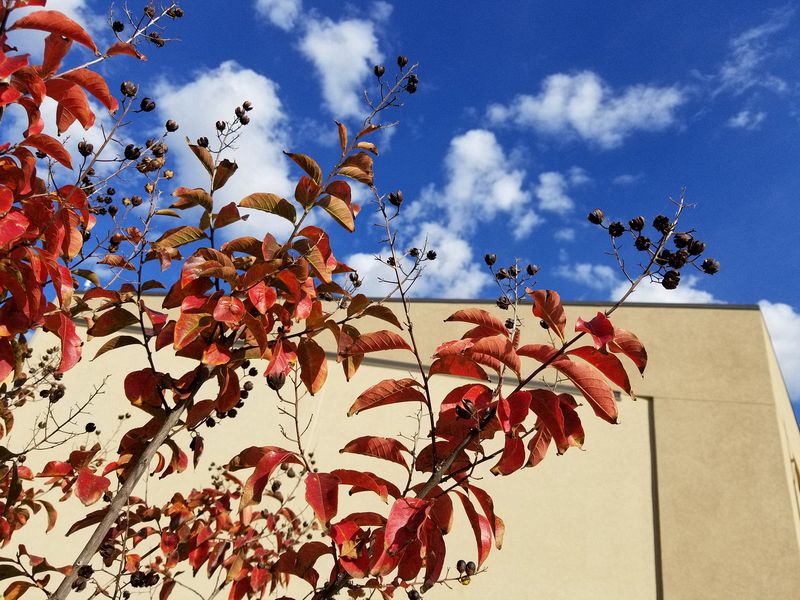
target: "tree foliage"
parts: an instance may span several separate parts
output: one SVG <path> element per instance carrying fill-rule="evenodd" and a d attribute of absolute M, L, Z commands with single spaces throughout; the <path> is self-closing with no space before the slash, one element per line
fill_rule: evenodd
<path fill-rule="evenodd" d="M 4 446 L 0 446 L 0 540 L 9 549 L 18 530 L 44 518 L 48 532 L 57 523 L 59 502 L 77 502 L 88 508 L 68 533 L 90 528 L 95 532 L 71 565 L 55 566 L 21 546 L 0 557 L 5 599 L 46 594 L 56 599 L 86 588 L 109 598 L 129 597 L 136 589 L 158 587 L 161 600 L 192 584 L 191 573 L 217 577 L 231 600 L 283 593 L 290 580 L 301 580 L 315 599 L 375 590 L 388 599 L 402 589 L 412 599 L 443 580 L 467 582 L 502 543 L 505 527 L 488 493 L 474 484 L 483 467 L 502 477 L 541 463 L 552 444 L 558 454 L 585 442 L 578 406 L 584 402 L 604 421 L 617 422 L 613 385 L 633 397 L 624 361 L 644 373 L 648 353 L 634 334 L 615 327 L 608 318 L 619 304 L 587 320 L 579 318 L 572 331 L 558 293 L 538 285 L 533 265 L 495 269 L 495 255 L 484 258 L 499 286 L 498 312 L 455 308 L 447 320 L 470 328 L 437 346 L 431 365 L 424 368 L 409 309 L 408 290 L 427 262 L 437 259 L 433 249 L 398 250 L 395 223 L 402 206 L 402 192 L 381 193 L 373 182 L 381 115 L 418 87 L 416 66 L 399 56 L 396 75 L 376 66 L 377 93 L 369 97 L 367 117 L 356 131 L 338 123 L 340 158 L 325 169 L 306 153 L 286 152 L 296 166 L 297 186 L 291 199 L 261 189 L 221 207 L 214 197 L 238 171 L 232 144 L 251 118 L 252 105 L 246 101 L 207 138 L 184 141 L 207 173 L 207 180 L 173 183 L 166 140 L 180 125 L 168 120 L 162 136 L 142 144 L 120 143 L 123 124 L 156 105 L 131 82 L 123 82 L 117 95 L 93 67 L 107 58 L 145 59 L 139 43 L 165 44 L 156 24 L 184 14 L 177 4 L 111 23 L 118 40 L 103 51 L 82 27 L 41 0 L 4 0 L 0 9 L 0 106 L 5 113 L 24 110 L 28 125 L 20 138 L 0 144 L 0 371 Z M 304 447 L 297 404 L 322 390 L 332 367 L 351 379 L 368 353 L 406 352 L 420 368 L 412 377 L 385 380 L 353 393 L 348 416 L 403 403 L 424 422 L 413 447 L 401 439 L 368 434 L 341 443 L 342 452 L 374 458 L 376 472 L 389 461 L 400 478 L 341 468 L 320 472 Z M 94 356 L 125 350 L 143 353 L 148 365 L 107 384 L 119 388 L 120 411 L 136 409 L 136 424 L 122 435 L 118 448 L 72 447 L 76 418 L 92 399 L 71 398 L 76 407 L 59 419 L 53 407 L 66 396 L 61 376 L 84 359 L 82 345 L 87 336 L 105 340 Z M 273 401 L 296 430 L 275 447 L 275 432 L 265 432 L 263 445 L 235 450 L 205 488 L 177 491 L 165 505 L 154 505 L 134 493 L 138 480 L 148 471 L 163 478 L 197 467 L 217 419 L 235 416 L 250 393 Z M 354 232 L 360 208 L 352 199 L 352 186 L 364 186 L 383 223 L 399 312 L 358 292 L 360 277 L 335 255 L 329 234 L 312 215 L 327 213 L 335 226 Z M 630 277 L 632 290 L 647 277 L 674 288 L 682 266 L 693 265 L 705 248 L 692 235 L 675 231 L 682 201 L 674 218 L 656 217 L 654 241 L 643 237 L 644 218 L 607 224 L 598 210 L 589 219 L 607 229 L 613 241 L 630 234 L 643 257 L 641 273 Z M 43 101 L 56 102 L 54 126 L 59 133 L 92 126 L 96 119 L 92 96 L 115 123 L 99 148 L 83 140 L 71 151 L 63 139 L 44 133 Z M 475 538 L 477 562 L 453 561 L 457 575 L 447 575 L 447 542 L 455 510 L 462 510 Z M 229 238 L 220 230 L 248 217 L 249 210 L 273 214 L 292 225 L 289 235 Z M 28 444 L 9 441 L 17 408 L 40 399 L 48 404 L 47 415 Z M 46 32 L 41 64 L 8 43 L 8 33 L 28 29 Z M 521 310 L 527 310 L 550 333 L 550 343 L 520 345 Z M 374 494 L 387 505 L 383 512 L 350 512 L 344 492 Z M 137 173 L 146 195 L 120 196 L 112 186 L 123 172 Z M 57 347 L 34 359 L 27 339 L 37 329 L 56 340 Z M 462 380 L 440 399 L 431 392 L 430 381 L 446 374 Z M 86 62 L 72 67 L 75 43 L 95 55 Z M 282 477 L 292 475 L 301 481 L 296 493 L 281 492 Z M 102 285 L 92 265 L 104 265 L 116 275 Z M 303 502 L 313 511 L 314 520 L 297 517 Z M 576 394 L 559 391 L 559 380 L 569 380 Z M 718 263 L 707 258 L 701 269 L 714 273 Z M 168 208 L 158 204 L 161 192 L 173 197 Z M 39 469 L 25 465 L 29 457 L 41 458 Z M 384 321 L 384 329 L 371 330 L 375 318 Z M 146 279 L 155 264 L 163 275 Z M 75 292 L 85 280 L 91 285 L 84 294 Z M 15 10 L 36 7 L 17 19 Z"/>

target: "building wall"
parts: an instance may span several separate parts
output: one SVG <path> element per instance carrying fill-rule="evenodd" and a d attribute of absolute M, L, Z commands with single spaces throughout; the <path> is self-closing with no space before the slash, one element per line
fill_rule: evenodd
<path fill-rule="evenodd" d="M 505 548 L 489 557 L 488 572 L 455 591 L 434 589 L 425 596 L 433 599 L 454 592 L 464 599 L 489 597 L 566 599 L 729 598 L 800 597 L 800 522 L 793 457 L 800 457 L 800 438 L 758 308 L 627 306 L 611 317 L 615 325 L 635 332 L 647 346 L 651 362 L 643 380 L 634 369 L 628 369 L 640 400 L 620 399 L 620 423 L 614 427 L 595 418 L 587 405 L 580 408 L 587 436 L 584 451 L 572 450 L 563 456 L 550 455 L 541 465 L 501 479 L 486 473 L 480 485 L 493 493 L 498 514 L 507 521 Z M 348 441 L 363 434 L 412 435 L 417 426 L 406 405 L 376 409 L 348 418 L 345 413 L 357 394 L 382 378 L 407 376 L 415 370 L 409 353 L 395 352 L 368 359 L 349 385 L 333 362 L 328 386 L 302 408 L 318 415 L 304 439 L 323 471 L 343 466 L 373 470 L 396 481 L 403 477 L 402 467 L 337 452 Z M 209 462 L 222 463 L 246 445 L 286 444 L 277 429 L 282 420 L 267 389 L 261 384 L 236 419 L 222 421 L 206 439 L 206 451 L 198 471 L 160 481 L 152 477 L 138 493 L 165 500 L 175 490 L 206 482 Z M 85 347 L 85 360 L 65 377 L 71 399 L 85 398 L 93 385 L 109 374 L 104 393 L 92 404 L 92 419 L 101 426 L 101 439 L 114 438 L 118 414 L 130 410 L 120 399 L 122 374 L 145 365 L 140 349 L 130 346 L 89 361 L 104 340 L 93 340 Z M 442 322 L 457 307 L 478 306 L 504 314 L 486 303 L 419 302 L 412 310 L 423 357 L 429 357 L 438 343 L 460 336 L 467 326 Z M 44 542 L 55 561 L 69 561 L 89 531 L 64 538 L 62 533 L 81 512 L 73 501 L 64 505 L 58 530 L 43 538 L 35 523 L 26 528 L 32 552 Z M 458 509 L 455 531 L 448 539 L 448 563 L 475 557 L 474 539 Z M 374 500 L 363 494 L 341 500 L 340 514 L 369 508 Z M 546 339 L 527 308 L 521 318 L 528 324 L 526 342 Z M 568 305 L 568 323 L 578 317 L 591 318 L 599 307 L 587 305 Z M 439 397 L 461 382 L 451 377 L 436 377 L 433 390 Z M 364 325 L 364 331 L 386 327 L 377 321 Z M 145 419 L 136 413 L 125 427 Z M 36 342 L 45 347 L 53 341 L 43 336 Z"/>

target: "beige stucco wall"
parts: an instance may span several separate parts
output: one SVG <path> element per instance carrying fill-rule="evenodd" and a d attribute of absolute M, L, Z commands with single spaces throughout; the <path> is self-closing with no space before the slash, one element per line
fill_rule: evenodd
<path fill-rule="evenodd" d="M 800 597 L 800 555 L 797 505 L 790 460 L 798 455 L 800 439 L 758 309 L 634 306 L 625 307 L 611 318 L 616 325 L 636 332 L 648 348 L 650 363 L 645 380 L 629 369 L 641 401 L 620 400 L 620 425 L 612 426 L 595 418 L 587 405 L 580 408 L 587 436 L 584 452 L 572 450 L 560 458 L 552 454 L 539 466 L 503 479 L 486 474 L 481 484 L 495 494 L 495 506 L 508 525 L 505 548 L 489 557 L 487 574 L 474 578 L 470 586 L 455 590 L 461 598 L 564 598 L 727 598 Z M 347 419 L 345 413 L 356 394 L 381 379 L 414 372 L 408 354 L 397 352 L 366 361 L 352 383 L 346 385 L 336 364 L 326 390 L 305 402 L 305 409 L 318 415 L 305 438 L 306 447 L 315 449 L 321 471 L 340 467 L 342 462 L 399 480 L 403 469 L 390 464 L 336 453 L 348 440 L 366 434 L 412 434 L 416 426 L 405 405 L 373 410 Z M 160 482 L 152 477 L 140 492 L 156 499 L 205 481 L 209 461 L 223 462 L 245 445 L 287 444 L 276 427 L 281 420 L 264 385 L 261 399 L 252 394 L 237 420 L 226 419 L 206 437 L 206 451 L 200 469 Z M 84 348 L 87 359 L 65 377 L 72 398 L 79 401 L 105 374 L 111 375 L 103 394 L 92 405 L 92 419 L 101 426 L 101 439 L 113 438 L 118 414 L 130 410 L 121 399 L 121 375 L 145 364 L 139 349 L 129 346 L 88 362 L 103 340 L 93 340 Z M 467 326 L 442 323 L 447 314 L 470 303 L 425 302 L 414 306 L 414 324 L 426 358 L 441 341 L 458 337 Z M 43 537 L 34 522 L 24 531 L 32 551 L 44 543 L 56 562 L 69 560 L 86 535 Z M 476 555 L 471 532 L 457 509 L 455 528 L 463 533 L 448 537 L 449 563 Z M 598 307 L 569 305 L 568 322 L 593 316 Z M 351 499 L 342 498 L 341 515 L 364 508 L 365 493 Z M 546 336 L 529 312 L 522 314 L 531 341 Z M 461 383 L 451 377 L 435 378 L 437 395 Z M 73 500 L 62 514 L 61 533 L 70 524 L 69 507 L 80 514 Z M 452 592 L 442 588 L 425 595 L 434 599 Z M 506 315 L 489 304 L 472 303 L 498 313 Z M 132 409 L 134 423 L 145 420 Z M 385 327 L 377 321 L 363 329 Z M 36 341 L 48 346 L 53 338 Z"/>

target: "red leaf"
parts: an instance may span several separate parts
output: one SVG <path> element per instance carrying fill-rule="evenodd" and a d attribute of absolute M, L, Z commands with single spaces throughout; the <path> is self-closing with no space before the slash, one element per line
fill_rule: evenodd
<path fill-rule="evenodd" d="M 264 282 L 260 282 L 248 290 L 248 297 L 260 314 L 266 314 L 267 310 L 274 304 L 277 299 L 277 293 L 275 289 L 266 285 Z"/>
<path fill-rule="evenodd" d="M 146 410 L 146 407 L 156 408 L 160 408 L 162 403 L 162 394 L 160 386 L 162 375 L 153 371 L 150 367 L 140 370 L 131 372 L 125 377 L 124 384 L 124 391 L 127 398 L 133 406 Z"/>
<path fill-rule="evenodd" d="M 495 536 L 495 547 L 501 550 L 504 537 L 505 527 L 503 520 L 495 514 L 494 509 L 493 501 L 487 492 L 470 484 L 468 487 L 469 491 L 473 494 L 480 504 L 485 516 L 488 518 Z"/>
<path fill-rule="evenodd" d="M 327 361 L 325 352 L 313 339 L 307 338 L 300 342 L 297 351 L 297 355 L 301 371 L 301 379 L 312 396 L 323 387 L 327 377 Z"/>
<path fill-rule="evenodd" d="M 374 407 L 404 402 L 418 402 L 425 403 L 425 395 L 418 389 L 422 385 L 413 379 L 406 378 L 398 380 L 390 379 L 384 380 L 374 385 L 358 396 L 348 412 L 348 417 Z"/>
<path fill-rule="evenodd" d="M 560 300 L 559 294 L 552 290 L 534 290 L 527 289 L 526 291 L 534 300 L 533 313 L 537 318 L 543 319 L 550 329 L 555 331 L 561 340 L 564 341 L 564 331 L 566 323 L 566 315 Z"/>
<path fill-rule="evenodd" d="M 343 354 L 349 356 L 373 352 L 399 349 L 412 351 L 412 349 L 401 336 L 393 332 L 385 330 L 360 335 L 351 346 L 348 347 Z"/>
<path fill-rule="evenodd" d="M 27 66 L 29 54 L 26 54 L 9 57 L 5 55 L 5 53 L 0 52 L 0 79 L 7 80 L 14 72 L 23 67 Z"/>
<path fill-rule="evenodd" d="M 181 313 L 176 324 L 173 343 L 175 350 L 180 350 L 186 347 L 196 339 L 207 328 L 213 324 L 211 315 L 200 313 Z"/>
<path fill-rule="evenodd" d="M 568 394 L 559 394 L 560 404 L 564 419 L 564 429 L 568 441 L 571 446 L 582 447 L 585 439 L 585 434 L 579 417 L 575 409 L 578 405 L 574 398 Z"/>
<path fill-rule="evenodd" d="M 495 475 L 509 475 L 522 467 L 525 462 L 525 447 L 522 439 L 515 435 L 505 436 L 505 443 L 503 452 L 499 461 L 490 471 Z"/>
<path fill-rule="evenodd" d="M 76 332 L 75 324 L 69 316 L 63 312 L 58 311 L 45 316 L 44 322 L 46 327 L 60 338 L 61 342 L 61 360 L 58 369 L 59 374 L 65 372 L 73 367 L 80 360 L 82 343 Z"/>
<path fill-rule="evenodd" d="M 592 347 L 587 346 L 573 349 L 567 352 L 567 354 L 577 356 L 589 363 L 600 371 L 610 380 L 635 399 L 628 376 L 621 362 L 615 355 L 602 352 Z"/>
<path fill-rule="evenodd" d="M 9 340 L 5 338 L 0 338 L 0 381 L 4 381 L 9 374 L 15 369 L 16 364 L 16 360 L 13 348 Z"/>
<path fill-rule="evenodd" d="M 230 296 L 222 296 L 217 303 L 213 312 L 213 316 L 216 321 L 222 322 L 232 328 L 236 328 L 241 321 L 243 316 L 246 311 L 243 302 L 238 298 Z"/>
<path fill-rule="evenodd" d="M 382 459 L 399 464 L 408 470 L 408 465 L 401 452 L 409 452 L 407 448 L 396 439 L 377 436 L 364 436 L 355 439 L 348 443 L 340 452 L 354 453 Z"/>
<path fill-rule="evenodd" d="M 69 153 L 63 145 L 57 140 L 46 134 L 41 134 L 30 135 L 21 142 L 20 145 L 32 147 L 46 154 L 67 168 L 72 169 L 71 157 Z"/>
<path fill-rule="evenodd" d="M 58 102 L 56 117 L 59 134 L 67 130 L 72 124 L 77 119 L 86 130 L 94 124 L 95 116 L 90 107 L 86 94 L 76 83 L 60 78 L 54 78 L 46 81 L 47 94 Z"/>
<path fill-rule="evenodd" d="M 454 313 L 445 320 L 445 322 L 452 321 L 458 321 L 470 323 L 493 330 L 496 333 L 500 333 L 508 337 L 508 331 L 503 322 L 498 319 L 483 309 L 464 309 Z"/>
<path fill-rule="evenodd" d="M 105 55 L 107 56 L 122 55 L 128 55 L 143 61 L 147 60 L 145 56 L 139 52 L 133 44 L 127 42 L 119 41 L 113 44 L 106 50 Z"/>
<path fill-rule="evenodd" d="M 506 365 L 519 376 L 520 372 L 520 362 L 511 340 L 497 336 L 478 339 L 474 344 L 467 352 L 468 356 L 477 355 L 485 355 L 495 359 Z M 480 357 L 473 356 L 477 360 L 481 362 Z"/>
<path fill-rule="evenodd" d="M 430 377 L 436 374 L 446 374 L 461 377 L 465 377 L 483 380 L 489 380 L 488 374 L 474 361 L 464 356 L 456 355 L 448 355 L 436 360 L 431 364 L 428 376 Z"/>
<path fill-rule="evenodd" d="M 41 76 L 45 78 L 51 77 L 57 72 L 61 65 L 63 58 L 65 57 L 72 45 L 72 41 L 56 34 L 49 34 L 45 40 L 45 46 L 43 60 L 41 67 Z"/>
<path fill-rule="evenodd" d="M 306 478 L 305 484 L 306 486 L 305 499 L 308 504 L 314 511 L 319 521 L 326 526 L 336 514 L 338 510 L 338 488 L 340 481 L 335 475 L 324 473 L 309 473 Z"/>
<path fill-rule="evenodd" d="M 618 353 L 622 353 L 632 360 L 642 375 L 647 365 L 647 353 L 643 345 L 633 333 L 617 328 L 614 333 L 615 333 L 613 341 L 608 344 L 608 349 L 613 352 Z"/>
<path fill-rule="evenodd" d="M 544 459 L 552 437 L 550 431 L 544 426 L 541 425 L 528 444 L 528 448 L 531 454 L 527 463 L 527 466 L 534 467 Z"/>
<path fill-rule="evenodd" d="M 540 430 L 545 427 L 555 441 L 559 454 L 564 453 L 568 449 L 570 445 L 565 432 L 564 418 L 559 397 L 553 391 L 541 389 L 527 392 L 531 398 L 530 408 L 539 418 L 542 424 Z"/>
<path fill-rule="evenodd" d="M 0 246 L 9 247 L 25 234 L 30 224 L 28 218 L 21 212 L 15 210 L 0 219 Z"/>
<path fill-rule="evenodd" d="M 389 490 L 389 483 L 370 473 L 345 469 L 338 469 L 331 472 L 331 475 L 336 476 L 341 484 L 353 486 L 350 493 L 361 490 L 369 490 L 379 495 L 384 502 L 387 501 Z M 392 490 L 395 496 L 399 496 L 399 491 L 395 488 Z"/>
<path fill-rule="evenodd" d="M 79 24 L 60 12 L 51 10 L 39 10 L 24 16 L 15 21 L 9 29 L 29 29 L 40 30 L 63 36 L 79 43 L 91 49 L 95 54 L 99 55 L 98 49 L 91 37 Z"/>
<path fill-rule="evenodd" d="M 217 370 L 217 378 L 220 390 L 215 402 L 216 409 L 221 412 L 226 412 L 235 407 L 240 398 L 240 381 L 235 369 L 228 367 Z"/>
<path fill-rule="evenodd" d="M 497 413 L 497 417 L 502 427 L 504 432 L 508 434 L 524 421 L 530 408 L 531 398 L 529 392 L 524 390 L 512 393 L 508 398 L 501 397 L 498 403 Z"/>
<path fill-rule="evenodd" d="M 220 365 L 227 364 L 231 358 L 231 352 L 226 346 L 213 342 L 203 351 L 201 362 L 207 365 Z"/>
<path fill-rule="evenodd" d="M 598 312 L 596 316 L 588 322 L 579 317 L 576 322 L 575 331 L 589 333 L 592 337 L 597 348 L 602 350 L 614 337 L 614 327 L 610 321 L 603 312 Z"/>
<path fill-rule="evenodd" d="M 616 423 L 618 412 L 613 392 L 598 371 L 591 367 L 573 362 L 565 354 L 550 362 L 551 366 L 566 375 L 581 392 L 592 407 L 596 415 L 611 423 Z M 540 362 L 544 363 L 556 353 L 555 349 L 548 345 L 532 344 L 521 347 L 516 351 L 519 355 L 532 357 Z"/>
<path fill-rule="evenodd" d="M 140 319 L 122 307 L 115 307 L 104 312 L 95 320 L 93 325 L 87 330 L 87 334 L 94 337 L 100 337 L 108 335 L 128 326 L 138 323 Z"/>
<path fill-rule="evenodd" d="M 111 483 L 108 478 L 94 475 L 86 466 L 79 471 L 75 486 L 75 493 L 84 506 L 88 506 L 98 501 L 109 488 Z"/>
<path fill-rule="evenodd" d="M 456 493 L 461 501 L 469 521 L 475 537 L 478 551 L 478 568 L 482 565 L 490 553 L 492 541 L 492 533 L 489 521 L 485 516 L 478 514 L 469 498 L 461 492 L 456 490 Z"/>
<path fill-rule="evenodd" d="M 424 499 L 409 497 L 403 497 L 397 499 L 393 504 L 388 517 L 384 537 L 384 547 L 390 555 L 395 555 L 409 544 L 419 538 L 419 530 L 426 518 L 430 502 Z"/>
<path fill-rule="evenodd" d="M 240 220 L 245 220 L 249 217 L 246 214 L 243 218 L 239 213 L 237 206 L 235 202 L 231 202 L 220 209 L 214 221 L 214 227 L 218 229 L 239 221 Z"/>
<path fill-rule="evenodd" d="M 89 69 L 77 69 L 68 72 L 61 76 L 62 78 L 73 82 L 79 85 L 96 98 L 110 111 L 115 111 L 118 107 L 118 103 L 116 99 L 111 93 L 105 80 L 101 75 Z"/>
<path fill-rule="evenodd" d="M 44 467 L 37 477 L 57 478 L 61 478 L 72 473 L 73 469 L 71 463 L 60 461 L 49 461 Z"/>
<path fill-rule="evenodd" d="M 271 475 L 280 464 L 286 461 L 302 464 L 294 453 L 280 448 L 270 446 L 262 448 L 249 448 L 241 453 L 231 461 L 231 468 L 235 470 L 237 464 L 248 460 L 248 455 L 260 454 L 260 457 L 254 471 L 243 486 L 240 502 L 240 511 L 250 505 L 260 502 L 265 488 Z"/>

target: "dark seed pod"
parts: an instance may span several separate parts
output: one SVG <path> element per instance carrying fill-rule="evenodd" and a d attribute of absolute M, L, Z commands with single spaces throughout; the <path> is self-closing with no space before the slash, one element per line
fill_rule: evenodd
<path fill-rule="evenodd" d="M 475 574 L 477 570 L 477 566 L 476 565 L 473 561 L 469 561 L 466 565 L 466 567 L 465 571 L 468 576 L 471 576 Z"/>
<path fill-rule="evenodd" d="M 196 144 L 201 147 L 207 148 L 209 144 L 209 142 L 208 138 L 203 136 L 198 138 L 197 137 Z"/>
<path fill-rule="evenodd" d="M 495 416 L 497 411 L 496 406 L 490 406 L 484 413 L 481 417 L 479 423 L 479 428 L 484 429 Z"/>
<path fill-rule="evenodd" d="M 677 251 L 670 256 L 669 265 L 674 269 L 679 269 L 683 267 L 686 263 L 689 256 L 688 252 L 684 249 Z"/>
<path fill-rule="evenodd" d="M 155 16 L 155 10 L 154 6 L 150 5 L 144 7 L 143 11 L 146 16 L 151 19 Z"/>
<path fill-rule="evenodd" d="M 532 264 L 528 264 L 526 268 L 526 271 L 529 276 L 535 276 L 541 268 L 537 265 Z"/>
<path fill-rule="evenodd" d="M 507 310 L 511 303 L 508 297 L 506 296 L 502 296 L 497 299 L 496 304 L 497 306 L 503 310 Z"/>
<path fill-rule="evenodd" d="M 131 81 L 125 81 L 120 85 L 120 90 L 123 95 L 127 97 L 133 97 L 137 94 L 138 90 L 138 86 Z"/>
<path fill-rule="evenodd" d="M 597 208 L 588 214 L 587 219 L 592 223 L 598 225 L 602 224 L 604 218 L 604 214 L 602 210 Z"/>
<path fill-rule="evenodd" d="M 408 59 L 405 55 L 401 55 L 397 57 L 397 63 L 398 65 L 401 69 L 405 67 L 408 63 Z"/>
<path fill-rule="evenodd" d="M 91 565 L 82 565 L 78 570 L 78 576 L 87 579 L 91 578 L 94 572 Z"/>
<path fill-rule="evenodd" d="M 142 99 L 140 105 L 140 109 L 144 112 L 150 112 L 156 108 L 156 103 L 150 97 L 146 97 Z"/>
<path fill-rule="evenodd" d="M 226 127 L 226 123 L 222 120 L 218 120 L 215 125 L 217 130 L 221 132 L 223 132 L 224 131 Z"/>
<path fill-rule="evenodd" d="M 651 242 L 649 238 L 639 235 L 635 240 L 634 245 L 637 250 L 641 251 L 645 251 L 649 249 Z"/>
<path fill-rule="evenodd" d="M 123 23 L 119 20 L 115 20 L 112 24 L 112 29 L 115 33 L 119 33 L 123 31 L 125 27 Z"/>
<path fill-rule="evenodd" d="M 417 84 L 412 82 L 408 82 L 406 86 L 406 91 L 410 94 L 414 94 L 417 90 Z"/>
<path fill-rule="evenodd" d="M 171 132 L 177 131 L 179 127 L 178 123 L 174 120 L 170 119 L 170 120 L 166 121 L 165 126 L 166 131 Z"/>
<path fill-rule="evenodd" d="M 274 390 L 280 390 L 285 383 L 286 378 L 283 373 L 274 373 L 267 376 L 267 383 L 270 388 Z"/>
<path fill-rule="evenodd" d="M 508 278 L 509 274 L 507 270 L 505 268 L 501 268 L 496 272 L 495 276 L 497 280 L 502 280 Z"/>
<path fill-rule="evenodd" d="M 642 231 L 645 225 L 645 220 L 643 216 L 639 216 L 632 218 L 629 222 L 629 228 L 633 231 L 637 232 Z"/>
<path fill-rule="evenodd" d="M 677 249 L 684 248 L 689 245 L 693 238 L 689 233 L 682 232 L 676 234 L 673 239 L 673 242 Z"/>
<path fill-rule="evenodd" d="M 705 249 L 705 244 L 698 240 L 692 240 L 688 245 L 687 249 L 689 254 L 695 256 L 699 255 L 703 253 Z"/>
<path fill-rule="evenodd" d="M 239 119 L 240 123 L 245 126 L 249 124 L 250 122 L 250 118 L 248 115 L 244 114 Z"/>
<path fill-rule="evenodd" d="M 515 320 L 510 318 L 505 321 L 505 327 L 510 330 L 512 330 L 515 326 Z"/>
<path fill-rule="evenodd" d="M 672 290 L 677 288 L 680 282 L 680 273 L 674 270 L 670 270 L 665 273 L 662 280 L 662 285 L 665 289 Z"/>
<path fill-rule="evenodd" d="M 128 144 L 125 148 L 124 153 L 124 157 L 128 160 L 137 160 L 141 155 L 141 150 L 133 144 Z"/>
<path fill-rule="evenodd" d="M 91 433 L 95 431 L 96 427 L 95 423 L 91 422 L 90 422 L 85 425 L 85 430 L 87 433 Z"/>
<path fill-rule="evenodd" d="M 669 229 L 670 225 L 670 221 L 668 217 L 663 215 L 659 215 L 653 219 L 653 227 L 661 233 L 666 233 Z"/>
<path fill-rule="evenodd" d="M 457 561 L 456 567 L 459 574 L 463 574 L 465 572 L 466 568 L 466 561 L 462 559 L 461 559 Z"/>
<path fill-rule="evenodd" d="M 408 250 L 408 254 L 413 257 L 417 258 L 420 254 L 420 250 L 415 247 L 413 247 Z"/>
<path fill-rule="evenodd" d="M 245 111 L 249 112 L 253 109 L 253 105 L 251 101 L 247 100 L 243 102 L 242 107 Z"/>
<path fill-rule="evenodd" d="M 400 207 L 403 201 L 403 193 L 399 189 L 395 191 L 388 194 L 387 198 L 390 203 L 391 204 L 396 207 Z"/>
<path fill-rule="evenodd" d="M 625 230 L 624 225 L 620 222 L 614 222 L 609 225 L 608 231 L 610 236 L 615 238 L 623 235 Z"/>
<path fill-rule="evenodd" d="M 375 65 L 373 68 L 373 72 L 376 77 L 378 78 L 382 77 L 385 72 L 385 67 L 382 65 Z"/>
<path fill-rule="evenodd" d="M 495 264 L 497 258 L 495 254 L 491 253 L 484 255 L 484 260 L 487 265 L 491 267 Z"/>
<path fill-rule="evenodd" d="M 78 143 L 78 151 L 83 157 L 87 157 L 92 154 L 93 150 L 93 145 L 83 140 Z"/>
<path fill-rule="evenodd" d="M 543 329 L 548 330 L 549 328 L 549 327 L 548 323 L 544 320 L 540 320 L 539 324 Z"/>
<path fill-rule="evenodd" d="M 715 274 L 719 271 L 720 267 L 720 262 L 712 258 L 706 258 L 703 263 L 701 267 L 704 272 L 711 275 Z"/>
<path fill-rule="evenodd" d="M 516 278 L 519 274 L 519 268 L 515 265 L 511 265 L 508 269 L 510 276 Z"/>
<path fill-rule="evenodd" d="M 468 419 L 472 417 L 471 413 L 458 403 L 455 407 L 455 411 L 458 418 L 463 419 Z"/>
<path fill-rule="evenodd" d="M 436 252 L 432 250 L 429 250 L 426 254 L 426 258 L 431 261 L 436 260 L 437 256 Z"/>
<path fill-rule="evenodd" d="M 655 261 L 658 265 L 667 265 L 672 255 L 672 254 L 669 250 L 663 249 L 656 258 Z"/>

